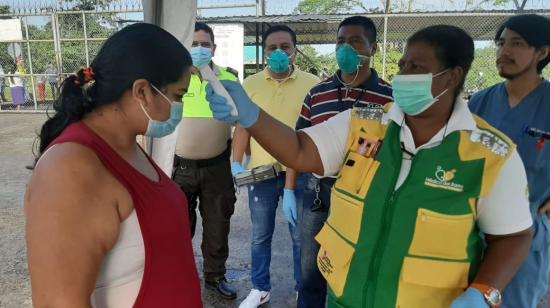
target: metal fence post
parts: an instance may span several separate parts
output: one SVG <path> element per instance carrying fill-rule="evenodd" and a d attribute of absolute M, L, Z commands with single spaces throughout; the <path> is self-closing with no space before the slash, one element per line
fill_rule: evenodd
<path fill-rule="evenodd" d="M 84 43 L 85 47 L 86 65 L 88 68 L 89 64 L 89 53 L 88 42 L 87 31 L 86 18 L 86 14 L 83 10 L 82 14 L 83 26 Z"/>
<path fill-rule="evenodd" d="M 63 67 L 61 48 L 61 43 L 59 25 L 58 14 L 56 13 L 52 13 L 52 27 L 54 42 L 54 48 L 56 56 L 56 63 L 58 75 L 62 72 L 62 65 Z"/>
<path fill-rule="evenodd" d="M 27 46 L 29 65 L 31 80 L 32 91 L 35 110 L 39 109 L 38 108 L 37 104 L 35 86 L 33 70 L 32 59 L 30 48 L 30 44 L 28 28 L 28 16 L 25 16 L 25 30 Z"/>
<path fill-rule="evenodd" d="M 389 13 L 385 12 L 384 17 L 384 23 L 383 42 L 383 51 L 382 70 L 382 79 L 386 80 L 386 72 L 387 52 L 387 34 L 388 18 L 388 14 Z"/>

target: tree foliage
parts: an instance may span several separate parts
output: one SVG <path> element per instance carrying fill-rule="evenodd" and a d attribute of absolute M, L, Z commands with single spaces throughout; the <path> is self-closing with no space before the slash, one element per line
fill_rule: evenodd
<path fill-rule="evenodd" d="M 0 14 L 9 14 L 10 12 L 10 7 L 7 5 L 0 5 Z"/>
<path fill-rule="evenodd" d="M 359 0 L 301 0 L 295 9 L 295 13 L 300 14 L 335 14 L 348 12 L 358 8 L 364 11 L 370 11 L 364 6 L 363 1 Z"/>
<path fill-rule="evenodd" d="M 337 65 L 336 60 L 333 54 L 325 55 L 318 55 L 317 51 L 312 46 L 308 45 L 299 46 L 299 48 L 302 53 L 297 57 L 296 62 L 297 66 L 302 70 L 314 73 L 319 75 L 323 73 L 329 75 L 331 75 L 335 73 L 337 69 Z"/>
<path fill-rule="evenodd" d="M 365 5 L 366 1 L 360 0 L 301 0 L 298 4 L 294 11 L 295 14 L 328 14 L 351 13 L 380 13 L 385 11 L 386 0 L 379 0 L 378 5 L 374 7 L 368 7 Z M 501 7 L 513 1 L 511 0 L 444 0 L 442 4 L 447 4 L 463 10 L 479 10 L 488 6 Z M 416 5 L 419 0 L 391 0 L 388 12 L 411 12 L 416 11 Z"/>

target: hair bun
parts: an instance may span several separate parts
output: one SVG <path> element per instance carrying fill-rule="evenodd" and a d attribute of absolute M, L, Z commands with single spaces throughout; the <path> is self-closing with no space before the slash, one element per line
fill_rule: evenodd
<path fill-rule="evenodd" d="M 74 82 L 76 86 L 83 86 L 89 83 L 93 84 L 94 82 L 95 84 L 95 73 L 92 67 L 82 67 L 78 72 L 77 70 L 76 77 L 77 77 Z"/>

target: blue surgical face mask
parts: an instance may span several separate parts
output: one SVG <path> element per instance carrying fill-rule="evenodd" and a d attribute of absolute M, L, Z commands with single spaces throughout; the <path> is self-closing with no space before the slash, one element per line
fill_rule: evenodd
<path fill-rule="evenodd" d="M 341 71 L 346 74 L 350 75 L 359 71 L 360 67 L 362 66 L 361 61 L 363 59 L 369 59 L 368 56 L 361 55 L 350 45 L 345 43 L 337 48 L 336 53 L 336 57 L 337 63 Z"/>
<path fill-rule="evenodd" d="M 196 47 L 192 47 L 191 50 L 191 55 L 193 63 L 193 66 L 200 68 L 210 63 L 212 59 L 213 54 L 212 53 L 212 49 L 206 47 L 198 46 Z"/>
<path fill-rule="evenodd" d="M 413 116 L 422 113 L 438 101 L 439 97 L 446 93 L 447 89 L 445 90 L 434 98 L 431 91 L 432 85 L 432 79 L 441 75 L 448 70 L 444 70 L 432 76 L 432 73 L 423 74 L 396 75 L 392 81 L 392 90 L 395 103 L 405 114 Z"/>
<path fill-rule="evenodd" d="M 165 121 L 160 121 L 152 119 L 147 112 L 141 103 L 140 105 L 143 111 L 149 120 L 147 129 L 144 135 L 157 138 L 163 137 L 169 135 L 174 132 L 175 129 L 181 120 L 183 115 L 183 104 L 180 102 L 172 101 L 153 85 L 151 84 L 152 88 L 156 90 L 170 105 L 170 118 Z"/>
<path fill-rule="evenodd" d="M 289 55 L 288 55 L 280 49 L 278 49 L 271 53 L 269 57 L 267 57 L 267 63 L 269 67 L 270 70 L 274 73 L 280 74 L 289 71 L 290 67 L 290 59 Z"/>

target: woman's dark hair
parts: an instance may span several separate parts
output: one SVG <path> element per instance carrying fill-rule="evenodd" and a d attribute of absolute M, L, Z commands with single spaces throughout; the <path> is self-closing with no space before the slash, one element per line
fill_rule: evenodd
<path fill-rule="evenodd" d="M 179 80 L 183 74 L 193 64 L 190 55 L 183 45 L 172 35 L 158 26 L 144 23 L 138 23 L 126 27 L 112 35 L 103 45 L 91 64 L 89 68 L 80 69 L 77 73 L 66 78 L 62 84 L 61 94 L 54 103 L 53 107 L 56 112 L 42 127 L 39 136 L 39 153 L 42 154 L 52 141 L 59 136 L 64 129 L 72 123 L 79 121 L 87 114 L 100 107 L 114 103 L 121 98 L 124 93 L 132 87 L 135 80 L 140 79 L 146 79 L 159 89 Z"/>
<path fill-rule="evenodd" d="M 461 67 L 464 73 L 463 78 L 460 83 L 455 94 L 455 99 L 459 94 L 463 87 L 465 80 L 474 58 L 474 42 L 470 35 L 463 30 L 457 27 L 448 25 L 435 25 L 420 30 L 413 34 L 407 41 L 407 45 L 419 42 L 426 43 L 434 48 L 437 58 L 444 68 L 450 68 Z"/>
<path fill-rule="evenodd" d="M 541 15 L 533 14 L 527 14 L 523 15 L 517 15 L 510 18 L 500 26 L 495 35 L 495 43 L 499 40 L 504 29 L 508 29 L 517 33 L 526 41 L 529 46 L 539 49 L 546 46 L 550 46 L 550 19 Z M 537 73 L 541 73 L 543 69 L 547 66 L 550 61 L 550 54 L 537 64 Z"/>

